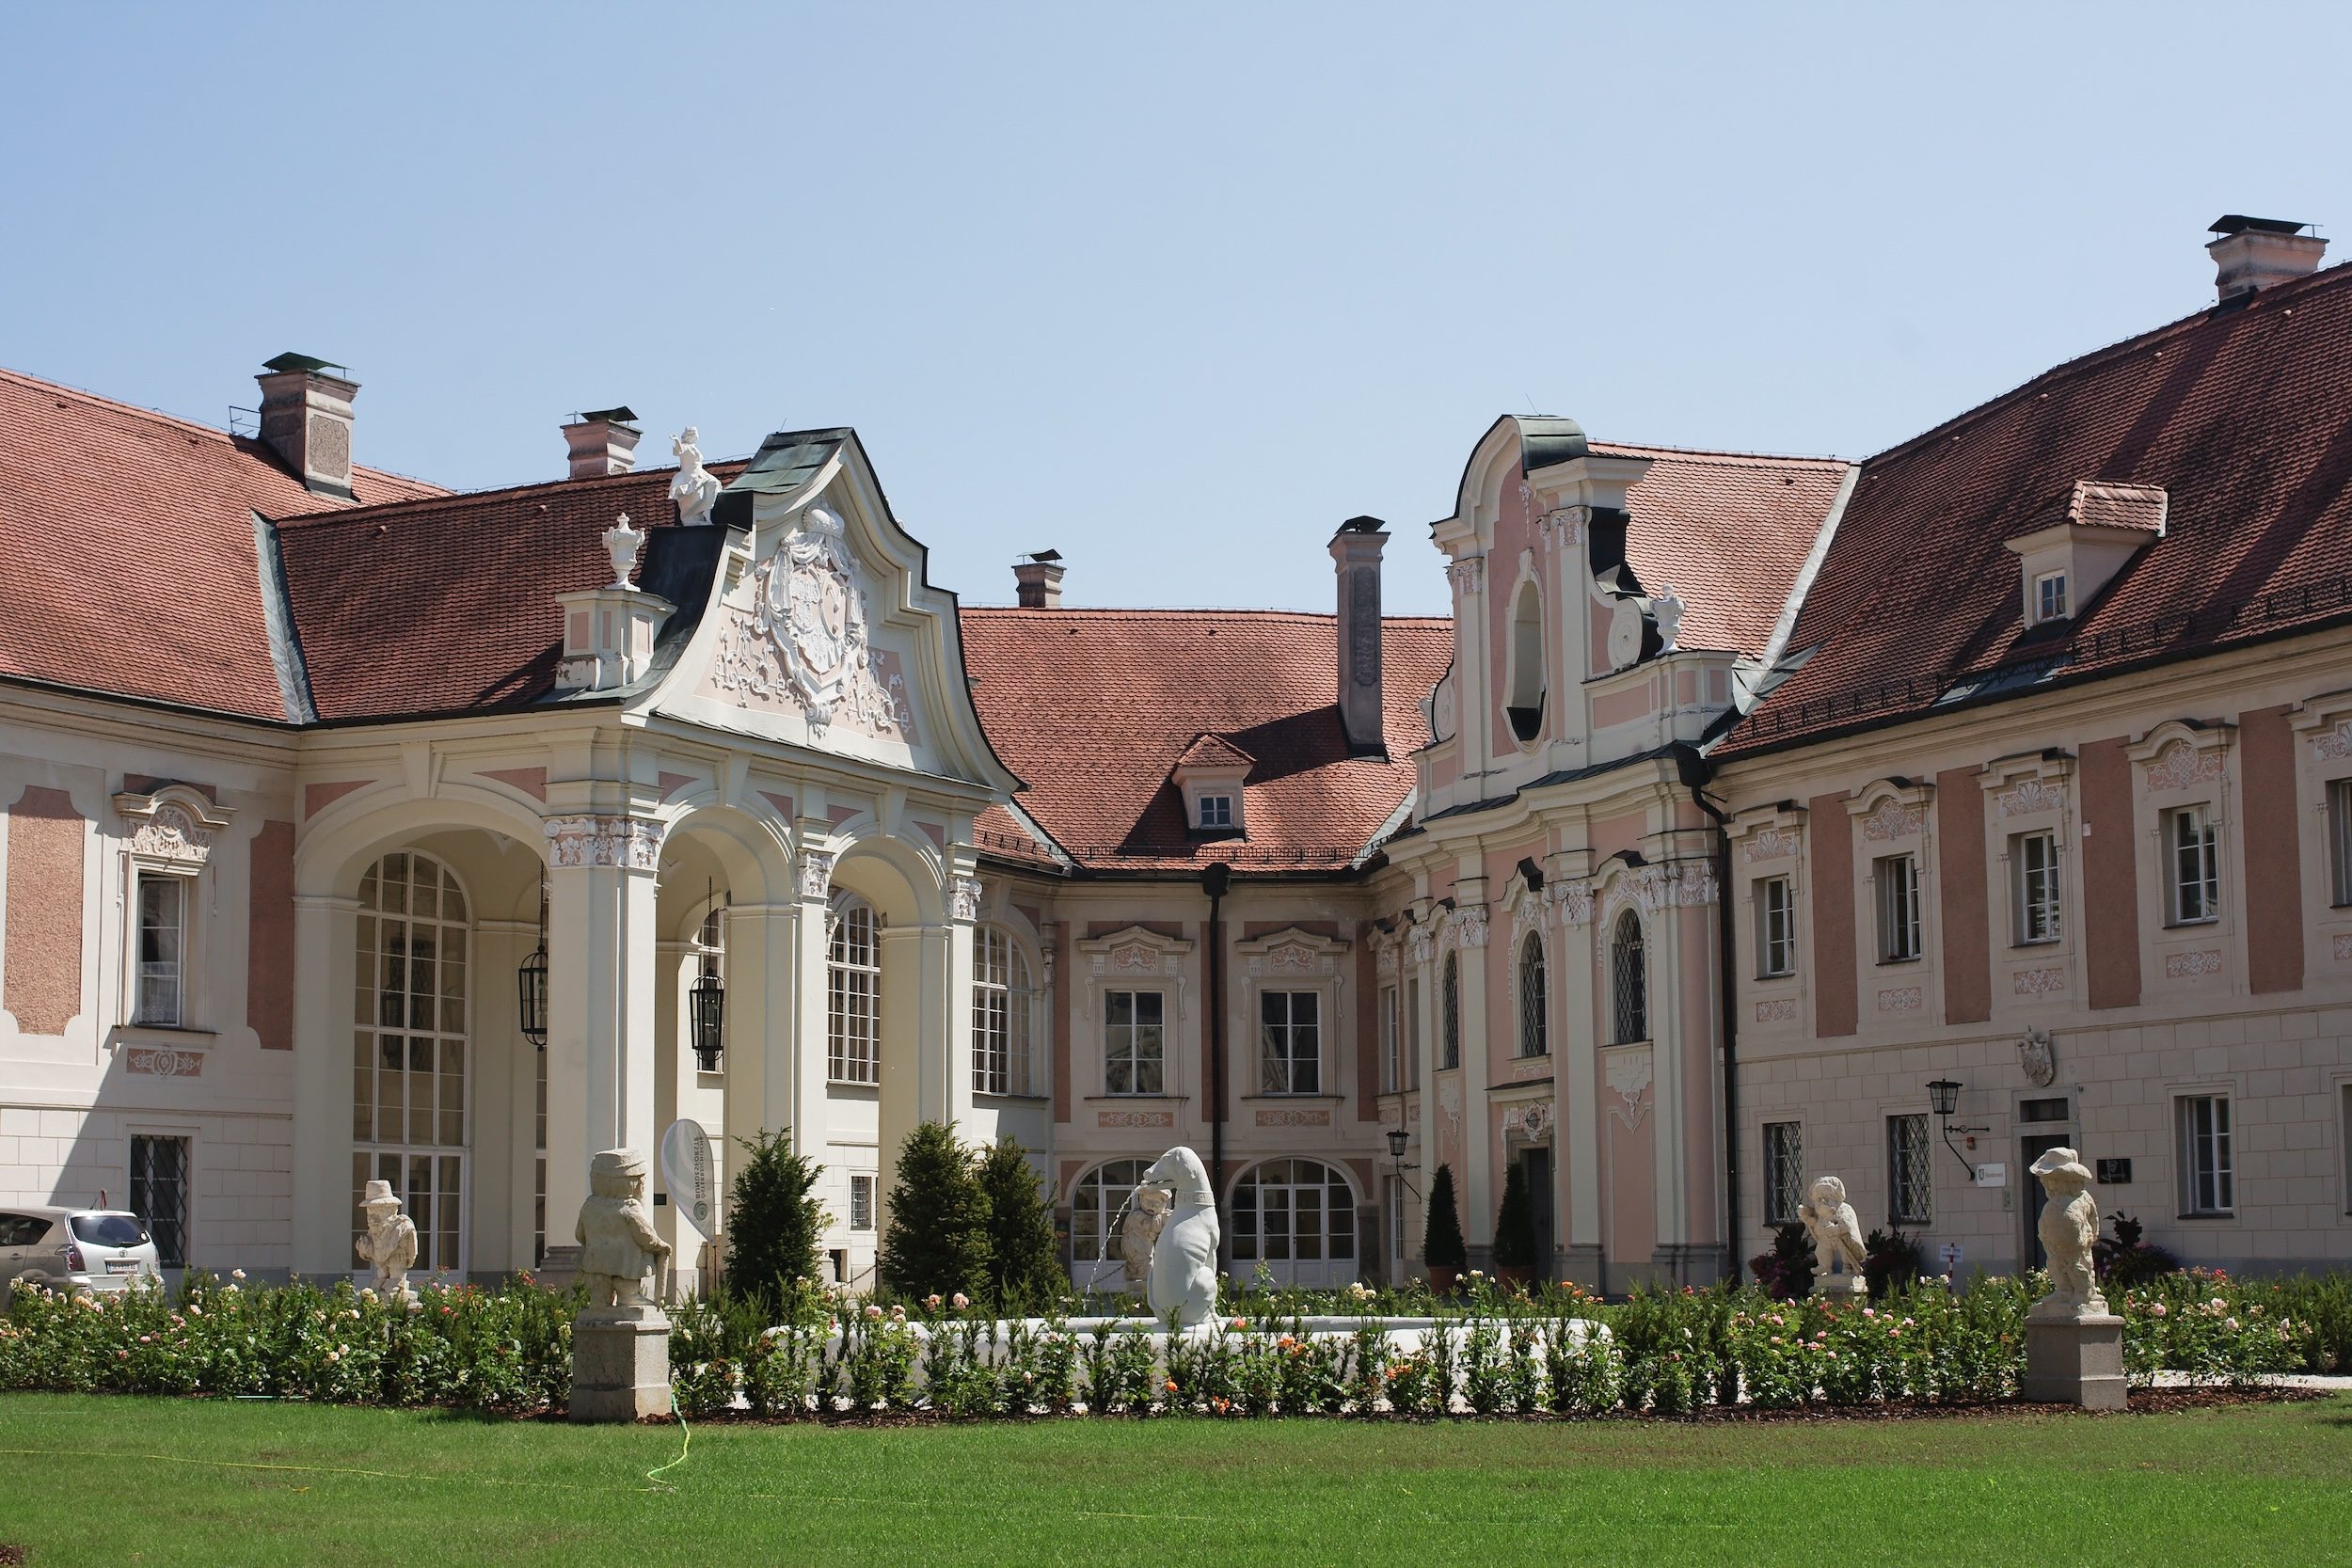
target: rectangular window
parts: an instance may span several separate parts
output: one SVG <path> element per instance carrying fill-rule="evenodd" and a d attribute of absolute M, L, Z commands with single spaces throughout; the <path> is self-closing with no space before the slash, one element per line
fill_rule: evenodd
<path fill-rule="evenodd" d="M 850 1180 L 850 1228 L 853 1231 L 872 1231 L 875 1227 L 876 1176 L 871 1175 L 852 1174 Z"/>
<path fill-rule="evenodd" d="M 2015 942 L 2021 945 L 2054 942 L 2060 938 L 2060 875 L 2054 832 L 2038 832 L 2014 836 L 2010 842 L 2015 913 Z"/>
<path fill-rule="evenodd" d="M 1444 1070 L 1459 1069 L 1461 1057 L 1461 1036 L 1458 955 L 1450 953 L 1445 956 L 1441 972 L 1440 1019 L 1441 1034 L 1439 1069 Z"/>
<path fill-rule="evenodd" d="M 1785 977 L 1795 974 L 1795 927 L 1792 885 L 1788 876 L 1759 879 L 1755 885 L 1758 976 L 1762 978 Z"/>
<path fill-rule="evenodd" d="M 2344 1202 L 2346 1214 L 2352 1214 L 2352 1082 L 2342 1085 L 2341 1132 L 2342 1146 L 2339 1164 L 2344 1182 Z"/>
<path fill-rule="evenodd" d="M 2066 617 L 2070 612 L 2068 576 L 2064 572 L 2042 574 L 2036 580 L 2036 623 Z"/>
<path fill-rule="evenodd" d="M 2184 1215 L 2224 1215 L 2233 1212 L 2234 1203 L 2231 1102 L 2223 1096 L 2187 1096 L 2179 1101 L 2183 1160 L 2182 1207 Z"/>
<path fill-rule="evenodd" d="M 1879 958 L 1882 962 L 1915 961 L 1922 953 L 1920 892 L 1915 860 L 1908 854 L 1878 858 L 1874 863 Z"/>
<path fill-rule="evenodd" d="M 2331 904 L 2337 908 L 2352 906 L 2352 778 L 2329 781 L 2327 786 L 2327 805 L 2331 872 Z"/>
<path fill-rule="evenodd" d="M 2168 882 L 2170 923 L 2177 925 L 2209 922 L 2218 918 L 2217 829 L 2208 807 L 2192 806 L 2167 813 L 2165 837 L 2169 866 Z"/>
<path fill-rule="evenodd" d="M 187 1260 L 189 1164 L 189 1140 L 183 1136 L 133 1135 L 130 1140 L 131 1176 L 129 1191 L 131 1210 L 146 1223 L 164 1268 L 184 1267 Z"/>
<path fill-rule="evenodd" d="M 1387 1093 L 1400 1092 L 1404 1084 L 1399 1011 L 1399 989 L 1392 985 L 1381 989 L 1379 1004 L 1382 1092 Z"/>
<path fill-rule="evenodd" d="M 1320 1069 L 1319 993 L 1311 991 L 1265 991 L 1261 995 L 1262 1093 L 1311 1095 L 1321 1093 Z"/>
<path fill-rule="evenodd" d="M 177 1027 L 183 1023 L 184 910 L 184 879 L 169 874 L 144 874 L 136 879 L 136 990 L 133 1021 L 135 1024 Z"/>
<path fill-rule="evenodd" d="M 1802 1124 L 1791 1121 L 1763 1124 L 1764 1180 L 1764 1223 L 1775 1226 L 1796 1222 L 1804 1192 Z"/>
<path fill-rule="evenodd" d="M 880 950 L 876 918 L 871 908 L 859 899 L 844 901 L 832 914 L 828 942 L 828 1077 L 835 1083 L 878 1085 L 879 1043 Z"/>
<path fill-rule="evenodd" d="M 1930 1223 L 1931 1165 L 1930 1157 L 1929 1120 L 1925 1114 L 1903 1114 L 1887 1117 L 1887 1150 L 1891 1204 L 1890 1221 L 1897 1225 L 1923 1226 Z"/>
<path fill-rule="evenodd" d="M 1105 1093 L 1113 1095 L 1158 1095 L 1164 1093 L 1164 992 L 1114 990 L 1105 994 L 1104 1036 L 1105 1056 Z"/>
<path fill-rule="evenodd" d="M 1406 1036 L 1404 1054 L 1405 1086 L 1408 1088 L 1418 1085 L 1421 1053 L 1420 1022 L 1422 1000 L 1421 979 L 1417 976 L 1407 982 L 1404 1025 Z"/>
<path fill-rule="evenodd" d="M 1204 830 L 1216 830 L 1230 829 L 1233 824 L 1232 798 L 1225 795 L 1204 795 L 1200 798 L 1200 827 Z"/>
<path fill-rule="evenodd" d="M 2027 1098 L 2019 1102 L 2017 1119 L 2024 1123 L 2045 1123 L 2069 1121 L 2071 1114 L 2070 1101 L 2066 1096 L 2043 1098 Z"/>

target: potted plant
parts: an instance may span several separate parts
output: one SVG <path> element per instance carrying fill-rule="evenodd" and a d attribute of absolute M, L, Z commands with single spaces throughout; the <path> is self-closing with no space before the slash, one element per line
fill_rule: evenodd
<path fill-rule="evenodd" d="M 1513 1163 L 1507 1168 L 1504 1190 L 1496 1223 L 1492 1257 L 1498 1278 L 1507 1284 L 1526 1286 L 1535 1278 L 1538 1250 L 1522 1164 Z"/>
<path fill-rule="evenodd" d="M 1440 1296 L 1451 1293 L 1468 1263 L 1467 1249 L 1461 1229 L 1451 1166 L 1442 1163 L 1437 1169 L 1430 1189 L 1423 1249 L 1423 1260 L 1432 1291 Z"/>

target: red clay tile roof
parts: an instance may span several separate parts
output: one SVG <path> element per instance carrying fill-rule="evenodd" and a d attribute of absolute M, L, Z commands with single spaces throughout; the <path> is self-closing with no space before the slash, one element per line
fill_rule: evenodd
<path fill-rule="evenodd" d="M 286 581 L 319 719 L 327 722 L 521 706 L 551 690 L 561 642 L 554 594 L 600 586 L 612 578 L 601 534 L 625 511 L 639 527 L 669 526 L 675 517 L 667 488 L 676 470 L 667 467 L 288 518 L 279 530 Z"/>
<path fill-rule="evenodd" d="M 1452 650 L 1450 621 L 1392 616 L 1384 621 L 1383 682 L 1389 757 L 1350 759 L 1335 702 L 1336 637 L 1332 615 L 1280 611 L 963 609 L 964 655 L 979 716 L 1000 757 L 1029 784 L 1018 802 L 1082 864 L 1127 870 L 1181 870 L 1221 860 L 1243 869 L 1330 869 L 1350 863 L 1409 793 L 1415 773 L 1409 753 L 1428 739 L 1419 705 L 1444 671 Z M 1169 769 L 1202 735 L 1224 737 L 1253 759 L 1243 804 L 1248 838 L 1194 842 Z M 992 809 L 977 827 L 984 851 L 1036 858 L 1008 813 Z"/>
<path fill-rule="evenodd" d="M 1220 736 L 1204 734 L 1195 738 L 1179 755 L 1174 766 L 1184 768 L 1249 768 L 1257 759 Z"/>
<path fill-rule="evenodd" d="M 1631 518 L 1626 551 L 1644 588 L 1653 595 L 1670 586 L 1686 604 L 1677 645 L 1760 656 L 1851 465 L 1844 460 L 1719 452 L 1593 442 L 1595 452 L 1653 459 L 1653 467 L 1628 493 Z"/>
<path fill-rule="evenodd" d="M 1724 738 L 1719 758 L 1920 713 L 1957 684 L 1978 700 L 2027 689 L 2044 668 L 2067 681 L 2185 657 L 2352 614 L 2352 268 L 2339 267 L 2258 293 L 2242 308 L 2206 311 L 2053 369 L 2020 388 L 1868 461 L 1797 620 L 1789 649 L 1818 651 Z M 2004 542 L 2044 522 L 2083 480 L 2162 486 L 2169 494 L 2169 524 L 2073 622 L 2024 630 L 2019 561 Z"/>
<path fill-rule="evenodd" d="M 288 716 L 271 656 L 262 600 L 253 518 L 315 511 L 323 504 L 259 442 L 0 370 L 0 557 L 11 593 L 0 624 L 0 674 L 250 718 L 284 721 Z M 358 501 L 400 499 L 440 492 L 420 482 L 357 467 L 353 484 Z"/>

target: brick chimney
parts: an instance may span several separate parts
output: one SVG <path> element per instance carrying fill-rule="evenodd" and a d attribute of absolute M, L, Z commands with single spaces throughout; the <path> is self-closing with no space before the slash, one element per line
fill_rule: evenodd
<path fill-rule="evenodd" d="M 1328 546 L 1336 567 L 1337 618 L 1337 702 L 1351 755 L 1386 755 L 1382 682 L 1382 641 L 1381 559 L 1389 536 L 1380 518 L 1358 515 L 1343 523 Z"/>
<path fill-rule="evenodd" d="M 2326 241 L 2308 231 L 2312 225 L 2231 214 L 2215 220 L 2209 230 L 2217 236 L 2206 245 L 2217 265 L 2217 302 L 2227 305 L 2264 289 L 2308 276 L 2318 268 L 2326 248 Z"/>
<path fill-rule="evenodd" d="M 329 372 L 345 372 L 344 366 L 289 352 L 265 362 L 265 372 L 256 376 L 261 389 L 260 436 L 312 492 L 351 499 L 353 401 L 358 389 L 358 383 Z"/>
<path fill-rule="evenodd" d="M 1014 564 L 1018 606 L 1025 609 L 1050 610 L 1060 608 L 1060 585 L 1065 572 L 1058 550 L 1049 549 L 1029 554 Z"/>
<path fill-rule="evenodd" d="M 562 427 L 568 448 L 568 478 L 575 479 L 628 473 L 633 470 L 635 451 L 644 435 L 633 410 L 625 405 L 583 412 Z"/>

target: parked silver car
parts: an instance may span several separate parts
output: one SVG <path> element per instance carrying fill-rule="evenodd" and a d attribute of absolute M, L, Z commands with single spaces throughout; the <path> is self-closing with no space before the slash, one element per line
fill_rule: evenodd
<path fill-rule="evenodd" d="M 118 1211 L 19 1206 L 0 1210 L 0 1288 L 10 1293 L 21 1284 L 75 1292 L 122 1290 L 140 1278 L 160 1279 L 160 1257 L 147 1226 L 135 1214 Z"/>

